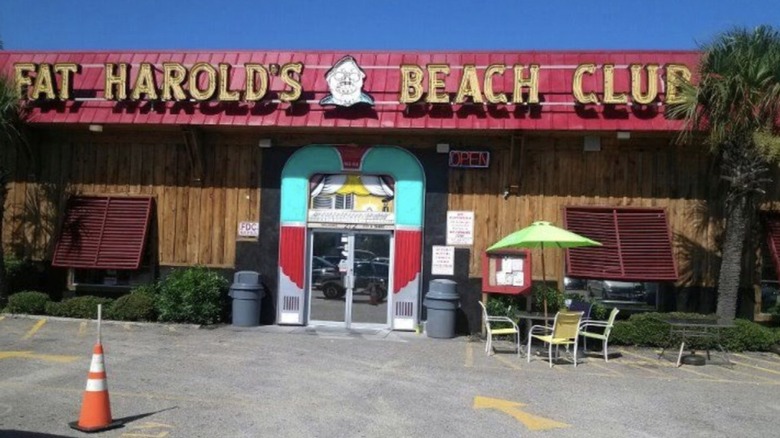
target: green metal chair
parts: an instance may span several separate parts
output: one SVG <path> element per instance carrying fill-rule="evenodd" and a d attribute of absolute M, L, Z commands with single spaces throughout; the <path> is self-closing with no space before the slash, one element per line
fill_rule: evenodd
<path fill-rule="evenodd" d="M 583 336 L 583 351 L 587 353 L 587 340 L 588 338 L 600 340 L 603 342 L 603 353 L 605 362 L 608 362 L 608 342 L 611 331 L 613 327 L 616 316 L 619 312 L 619 309 L 613 308 L 607 321 L 597 321 L 591 320 L 583 322 L 580 326 L 579 336 Z M 603 331 L 589 331 L 593 329 L 603 329 Z"/>

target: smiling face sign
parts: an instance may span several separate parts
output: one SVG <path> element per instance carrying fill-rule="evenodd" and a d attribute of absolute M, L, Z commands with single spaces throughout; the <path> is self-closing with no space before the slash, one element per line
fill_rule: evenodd
<path fill-rule="evenodd" d="M 345 56 L 338 61 L 325 75 L 326 80 L 330 93 L 320 101 L 320 105 L 332 105 L 349 107 L 359 103 L 374 104 L 373 98 L 362 91 L 364 80 L 366 76 L 364 71 L 360 68 L 354 58 L 350 56 Z"/>

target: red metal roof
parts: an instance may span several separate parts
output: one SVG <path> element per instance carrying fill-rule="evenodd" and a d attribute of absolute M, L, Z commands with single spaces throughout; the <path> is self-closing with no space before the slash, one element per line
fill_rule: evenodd
<path fill-rule="evenodd" d="M 631 92 L 628 64 L 686 64 L 693 72 L 699 57 L 698 52 L 660 51 L 547 52 L 360 52 L 262 52 L 0 52 L 0 71 L 13 73 L 13 63 L 79 63 L 82 70 L 73 80 L 73 88 L 79 101 L 51 102 L 35 105 L 30 122 L 44 124 L 149 124 L 294 127 L 375 128 L 528 130 L 629 130 L 658 131 L 679 129 L 679 123 L 665 119 L 661 106 L 655 105 L 642 109 L 628 105 L 576 107 L 572 94 L 572 78 L 575 67 L 581 63 L 616 64 L 615 92 Z M 303 62 L 305 66 L 301 78 L 303 93 L 301 100 L 295 103 L 279 103 L 275 92 L 285 87 L 278 76 L 270 76 L 268 101 L 264 103 L 177 102 L 116 102 L 102 100 L 104 84 L 104 63 L 131 63 L 129 81 L 132 87 L 140 62 L 154 63 L 159 86 L 162 62 L 179 62 L 190 68 L 195 62 L 205 62 L 215 66 L 223 61 L 232 65 L 231 89 L 238 89 L 245 79 L 243 66 L 247 61 L 264 65 Z M 512 65 L 537 63 L 541 66 L 539 82 L 541 105 L 531 110 L 523 105 L 426 104 L 400 105 L 400 64 L 414 64 L 423 67 L 432 63 L 447 63 L 452 70 L 445 80 L 447 92 L 453 95 L 457 90 L 463 64 L 476 64 L 481 85 L 485 67 L 490 64 L 503 63 L 509 68 L 503 76 L 495 76 L 494 89 L 512 93 Z M 337 60 L 348 54 L 352 55 L 367 75 L 363 89 L 376 100 L 375 107 L 332 108 L 319 105 L 319 100 L 329 93 L 324 74 Z M 593 75 L 586 75 L 583 88 L 601 93 L 604 78 L 600 69 Z M 663 80 L 659 80 L 659 93 L 663 95 Z"/>
<path fill-rule="evenodd" d="M 603 246 L 566 250 L 567 275 L 572 277 L 619 280 L 650 281 L 677 281 L 678 275 L 674 258 L 666 213 L 665 209 L 647 208 L 575 207 L 565 207 L 565 226 L 572 231 L 600 242 Z"/>
<path fill-rule="evenodd" d="M 148 232 L 153 202 L 152 197 L 114 197 L 74 196 L 69 199 L 66 209 L 62 230 L 58 238 L 52 264 L 53 266 L 77 268 L 112 269 L 139 269 Z"/>

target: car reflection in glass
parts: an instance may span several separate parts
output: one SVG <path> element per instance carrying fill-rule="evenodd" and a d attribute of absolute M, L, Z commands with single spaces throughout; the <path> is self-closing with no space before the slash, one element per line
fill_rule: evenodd
<path fill-rule="evenodd" d="M 312 259 L 312 276 L 311 278 L 313 287 L 317 289 L 322 289 L 323 279 L 331 279 L 335 277 L 341 278 L 340 277 L 338 266 L 321 257 L 315 256 Z"/>
<path fill-rule="evenodd" d="M 633 282 L 610 280 L 588 280 L 587 285 L 587 290 L 590 297 L 598 299 L 620 301 L 647 302 L 647 291 L 643 282 Z"/>
<path fill-rule="evenodd" d="M 355 262 L 354 273 L 355 271 L 355 281 L 353 294 L 369 294 L 372 303 L 377 304 L 387 298 L 387 284 L 389 273 L 389 265 L 385 263 L 381 263 L 369 260 L 361 260 Z M 325 298 L 332 299 L 336 299 L 343 298 L 346 293 L 346 290 L 343 285 L 343 279 L 341 274 L 337 272 L 335 275 L 322 276 L 320 286 Z"/>

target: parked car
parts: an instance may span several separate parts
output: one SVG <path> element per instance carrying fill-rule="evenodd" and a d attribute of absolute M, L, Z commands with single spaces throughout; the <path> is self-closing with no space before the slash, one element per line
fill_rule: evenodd
<path fill-rule="evenodd" d="M 340 276 L 339 270 L 338 266 L 321 257 L 315 256 L 312 258 L 311 275 L 311 279 L 313 287 L 318 288 L 322 287 L 323 278 L 332 278 Z"/>
<path fill-rule="evenodd" d="M 587 286 L 587 280 L 579 278 L 571 277 L 564 277 L 564 290 L 586 290 Z"/>
<path fill-rule="evenodd" d="M 647 293 L 644 282 L 632 282 L 612 280 L 587 280 L 587 288 L 589 295 L 594 298 L 600 298 L 604 300 L 613 300 L 624 301 L 643 302 L 647 301 Z"/>
<path fill-rule="evenodd" d="M 354 270 L 355 274 L 355 283 L 353 293 L 369 294 L 375 301 L 380 302 L 386 298 L 388 293 L 387 286 L 390 265 L 371 261 L 356 261 Z M 330 276 L 322 279 L 321 289 L 325 297 L 329 299 L 333 299 L 342 298 L 346 293 L 344 286 L 342 274 L 340 274 L 336 276 Z"/>
<path fill-rule="evenodd" d="M 376 254 L 370 251 L 366 250 L 354 249 L 354 261 L 370 261 L 376 258 Z M 331 263 L 338 266 L 340 262 L 344 258 L 341 254 L 339 248 L 336 248 L 335 251 L 321 257 Z"/>

